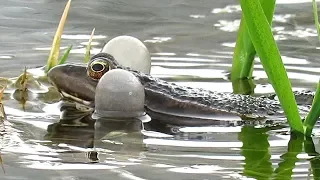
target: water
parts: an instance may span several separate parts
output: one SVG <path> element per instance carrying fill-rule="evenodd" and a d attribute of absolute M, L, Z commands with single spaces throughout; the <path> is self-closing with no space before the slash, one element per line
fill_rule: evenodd
<path fill-rule="evenodd" d="M 74 112 L 74 106 L 67 104 L 63 105 L 63 114 L 60 110 L 59 96 L 51 87 L 49 94 L 46 86 L 36 87 L 31 88 L 26 103 L 22 108 L 20 93 L 12 87 L 7 88 L 3 101 L 9 119 L 0 137 L 0 149 L 5 173 L 0 173 L 1 179 L 46 179 L 55 180 L 140 179 L 265 179 L 269 178 L 288 179 L 312 179 L 312 168 L 317 172 L 319 163 L 315 157 L 310 161 L 318 147 L 319 127 L 314 130 L 316 137 L 305 142 L 306 151 L 301 151 L 303 142 L 300 137 L 290 137 L 287 126 L 257 127 L 231 125 L 227 127 L 172 127 L 159 124 L 145 124 L 143 131 L 141 123 L 135 121 L 125 124 L 113 123 L 95 130 L 92 122 L 85 113 Z M 229 0 L 219 1 L 204 0 L 198 1 L 185 0 L 173 1 L 138 0 L 134 1 L 119 0 L 115 1 L 89 1 L 80 0 L 73 1 L 62 41 L 63 48 L 73 44 L 71 62 L 82 62 L 85 45 L 92 29 L 96 28 L 93 46 L 93 53 L 99 52 L 105 42 L 118 35 L 131 35 L 143 40 L 152 55 L 152 68 L 151 73 L 155 76 L 184 85 L 232 93 L 232 84 L 227 80 L 228 72 L 231 66 L 232 55 L 241 13 L 236 1 Z M 21 0 L 1 1 L 0 12 L 0 75 L 4 77 L 16 77 L 21 73 L 24 67 L 33 68 L 44 65 L 48 55 L 54 33 L 66 2 L 42 0 L 27 1 Z M 295 90 L 314 90 L 320 71 L 318 50 L 319 46 L 316 31 L 314 27 L 311 2 L 298 1 L 278 1 L 273 28 L 285 64 Z M 256 95 L 268 93 L 273 91 L 257 58 L 254 74 L 255 91 Z M 92 137 L 104 137 L 102 141 Z"/>

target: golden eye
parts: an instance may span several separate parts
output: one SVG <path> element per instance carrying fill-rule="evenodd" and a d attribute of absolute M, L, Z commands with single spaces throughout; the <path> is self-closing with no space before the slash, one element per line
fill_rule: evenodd
<path fill-rule="evenodd" d="M 92 62 L 88 64 L 87 71 L 87 75 L 93 79 L 95 80 L 99 80 L 104 74 L 105 73 L 110 70 L 111 70 L 111 67 L 110 67 L 108 62 L 107 61 L 97 60 L 96 61 L 92 61 Z"/>

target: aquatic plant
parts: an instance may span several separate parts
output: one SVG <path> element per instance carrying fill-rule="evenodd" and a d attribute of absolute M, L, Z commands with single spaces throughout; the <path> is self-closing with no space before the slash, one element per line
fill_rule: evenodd
<path fill-rule="evenodd" d="M 273 35 L 270 25 L 261 5 L 260 1 L 240 0 L 240 3 L 243 14 L 243 19 L 245 22 L 249 36 L 256 51 L 260 58 L 261 63 L 267 75 L 269 80 L 275 91 L 279 99 L 281 106 L 282 106 L 289 123 L 290 127 L 294 130 L 299 132 L 304 133 L 304 129 L 299 113 L 297 105 L 292 90 L 291 84 L 289 80 L 281 58 L 281 56 Z"/>
<path fill-rule="evenodd" d="M 239 29 L 233 56 L 233 59 L 231 73 L 231 80 L 234 81 L 241 79 L 252 79 L 253 63 L 256 53 L 255 49 L 251 41 L 247 28 L 246 22 L 244 18 L 244 14 L 242 16 Z M 274 15 L 275 4 L 275 0 L 260 0 L 264 13 L 270 25 L 272 23 L 273 13 Z"/>
<path fill-rule="evenodd" d="M 267 1 L 263 0 L 257 1 L 241 0 L 240 2 L 243 13 L 236 46 L 234 55 L 231 80 L 234 80 L 246 78 L 250 79 L 252 74 L 253 60 L 255 52 L 256 51 L 270 82 L 274 89 L 284 110 L 290 126 L 292 130 L 303 133 L 307 136 L 310 136 L 313 128 L 320 115 L 320 81 L 310 110 L 305 121 L 302 123 L 294 96 L 292 90 L 291 84 L 289 80 L 276 43 L 273 36 L 271 28 L 271 21 L 270 17 L 272 17 L 275 5 L 275 1 Z M 313 0 L 313 9 L 316 27 L 318 32 L 319 39 L 320 41 L 320 27 L 318 19 L 317 5 L 315 0 Z"/>
<path fill-rule="evenodd" d="M 6 81 L 5 85 L 3 85 L 0 91 L 0 119 L 1 123 L 5 129 L 5 126 L 4 121 L 7 120 L 7 117 L 5 112 L 3 102 L 2 104 L 2 99 L 4 92 L 5 88 L 6 89 L 8 82 L 7 78 Z"/>
<path fill-rule="evenodd" d="M 58 63 L 59 64 L 64 64 L 67 60 L 69 56 L 71 50 L 73 46 L 71 44 L 66 50 L 62 57 L 60 59 Z"/>
<path fill-rule="evenodd" d="M 252 80 L 253 62 L 256 53 L 257 53 L 270 82 L 274 89 L 284 110 L 290 126 L 293 130 L 307 135 L 311 135 L 313 127 L 320 114 L 320 95 L 319 97 L 320 90 L 318 90 L 314 100 L 313 105 L 306 119 L 303 124 L 299 113 L 298 108 L 292 91 L 292 87 L 287 75 L 280 53 L 272 33 L 271 27 L 275 6 L 275 0 L 262 0 L 258 1 L 240 0 L 241 8 L 243 13 L 239 30 L 234 54 L 231 78 L 235 85 L 239 85 L 242 89 L 239 91 L 236 90 L 240 88 L 234 88 L 234 92 L 239 93 L 244 93 L 249 94 L 253 93 L 254 86 L 250 83 L 244 83 L 246 84 L 250 84 L 250 88 L 244 88 L 242 80 Z M 47 70 L 58 64 L 65 63 L 72 47 L 70 45 L 58 63 L 57 59 L 59 56 L 61 37 L 70 6 L 71 0 L 69 0 L 65 8 L 55 35 L 52 46 L 47 65 Z M 88 62 L 90 58 L 91 43 L 92 41 L 95 29 L 93 29 L 85 52 L 84 62 Z M 313 0 L 315 19 L 318 32 L 320 31 L 320 26 L 318 20 L 316 4 L 314 0 Z"/>
<path fill-rule="evenodd" d="M 89 62 L 91 54 L 90 55 L 91 47 L 91 42 L 92 42 L 95 30 L 95 28 L 94 28 L 91 33 L 91 35 L 88 41 L 87 47 L 86 48 L 86 52 L 84 58 L 84 63 L 85 63 Z"/>
<path fill-rule="evenodd" d="M 315 25 L 317 30 L 319 41 L 320 39 L 320 26 L 318 18 L 318 15 L 317 4 L 315 0 L 312 0 L 313 9 L 314 17 Z"/>
<path fill-rule="evenodd" d="M 1 123 L 3 126 L 3 130 L 5 130 L 5 126 L 4 121 L 6 121 L 7 120 L 7 116 L 5 112 L 3 102 L 2 104 L 2 99 L 4 92 L 5 89 L 8 83 L 8 81 L 6 81 L 6 83 L 2 88 L 0 91 L 0 119 Z M 1 153 L 0 155 L 0 165 L 2 169 L 2 170 L 5 174 L 4 164 L 3 166 L 3 160 L 1 156 Z"/>
<path fill-rule="evenodd" d="M 313 179 L 320 179 L 320 155 L 316 150 L 315 146 L 311 137 L 306 137 L 303 143 L 305 153 L 306 152 L 309 156 L 313 156 L 312 157 L 310 160 L 309 158 L 311 170 L 313 175 Z"/>
<path fill-rule="evenodd" d="M 236 79 L 251 78 L 253 66 L 253 61 L 255 50 L 258 54 L 262 65 L 267 74 L 268 78 L 276 93 L 283 108 L 291 128 L 296 131 L 303 133 L 307 136 L 310 136 L 313 128 L 320 115 L 320 82 L 319 82 L 311 108 L 303 124 L 299 115 L 297 105 L 293 95 L 292 88 L 282 61 L 281 56 L 271 30 L 271 22 L 269 18 L 272 17 L 275 4 L 275 1 L 267 1 L 268 3 L 264 0 L 257 1 L 241 0 L 240 2 L 242 11 L 243 13 L 236 46 L 234 56 L 231 78 L 234 82 Z M 320 27 L 318 19 L 318 13 L 316 1 L 313 0 L 313 7 L 314 17 L 319 39 L 320 41 Z"/>
<path fill-rule="evenodd" d="M 20 100 L 19 101 L 22 106 L 23 110 L 25 110 L 25 105 L 28 99 L 28 90 L 27 86 L 29 78 L 33 76 L 28 73 L 27 74 L 27 69 L 26 66 L 23 72 L 17 79 L 14 84 L 16 88 L 16 92 L 19 94 L 16 94 L 16 98 Z"/>
<path fill-rule="evenodd" d="M 70 8 L 71 0 L 68 0 L 67 4 L 66 5 L 56 32 L 52 43 L 51 49 L 47 62 L 47 71 L 51 69 L 53 67 L 58 64 L 58 60 L 60 51 L 60 46 L 61 38 L 66 21 L 68 14 Z M 60 60 L 60 62 L 62 62 L 66 60 L 66 57 L 64 60 Z M 65 54 L 70 52 L 71 48 L 70 49 L 70 50 L 65 53 Z M 67 56 L 69 55 L 65 55 L 63 57 Z"/>
<path fill-rule="evenodd" d="M 311 109 L 304 122 L 305 130 L 305 134 L 308 136 L 310 136 L 313 128 L 320 115 L 320 81 L 319 81 L 315 95 L 315 97 L 314 97 Z M 314 18 L 319 40 L 320 40 L 320 27 L 318 19 L 318 14 L 317 5 L 315 0 L 313 0 L 313 8 Z"/>
<path fill-rule="evenodd" d="M 66 21 L 68 13 L 70 8 L 71 0 L 69 0 L 66 5 L 63 13 L 61 18 L 56 32 L 52 43 L 51 49 L 47 62 L 46 71 L 48 71 L 53 67 L 59 64 L 64 64 L 67 60 L 69 56 L 70 52 L 72 48 L 72 45 L 69 46 L 64 53 L 60 60 L 58 61 L 60 50 L 60 46 L 61 38 Z M 87 63 L 89 60 L 91 55 L 90 53 L 91 47 L 91 43 L 93 39 L 93 34 L 94 36 L 95 29 L 93 29 L 89 40 L 88 41 L 84 58 L 84 62 Z"/>

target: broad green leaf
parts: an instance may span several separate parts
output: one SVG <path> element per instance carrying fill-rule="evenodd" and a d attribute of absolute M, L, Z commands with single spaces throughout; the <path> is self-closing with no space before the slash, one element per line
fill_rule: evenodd
<path fill-rule="evenodd" d="M 246 22 L 248 31 L 252 42 L 255 48 L 266 73 L 279 99 L 281 106 L 282 106 L 291 128 L 299 132 L 304 133 L 302 122 L 299 114 L 295 98 L 292 91 L 292 87 L 283 64 L 278 48 L 273 36 L 271 28 L 261 6 L 260 1 L 244 0 L 240 0 L 240 2 L 244 18 Z"/>
<path fill-rule="evenodd" d="M 242 16 L 240 26 L 239 28 L 238 35 L 235 48 L 234 50 L 233 61 L 231 72 L 231 80 L 233 81 L 239 79 L 252 79 L 253 63 L 256 53 L 255 49 L 251 41 L 247 28 L 246 22 L 243 15 Z M 260 0 L 264 13 L 268 20 L 269 24 L 272 24 L 272 20 L 274 12 L 275 6 L 275 0 Z"/>

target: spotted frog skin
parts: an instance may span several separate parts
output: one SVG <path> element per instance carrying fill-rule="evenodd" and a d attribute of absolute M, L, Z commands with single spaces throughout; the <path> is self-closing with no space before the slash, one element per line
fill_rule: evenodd
<path fill-rule="evenodd" d="M 199 88 L 193 88 L 179 85 L 165 81 L 147 74 L 142 73 L 120 65 L 117 62 L 111 55 L 104 53 L 99 53 L 91 58 L 91 62 L 97 60 L 104 60 L 108 62 L 111 69 L 118 68 L 128 70 L 138 78 L 145 89 L 145 110 L 152 119 L 156 119 L 168 124 L 188 126 L 215 125 L 224 125 L 233 121 L 256 120 L 271 120 L 277 117 L 284 117 L 283 111 L 280 104 L 276 99 L 274 94 L 267 96 L 255 97 L 248 95 L 244 95 L 221 92 L 217 92 Z M 85 104 L 93 106 L 95 94 L 95 88 L 98 82 L 87 76 L 87 67 L 82 64 L 63 64 L 55 67 L 49 71 L 48 76 L 51 83 L 63 94 L 74 99 L 80 100 Z M 303 104 L 303 107 L 307 107 L 312 101 L 314 93 L 306 90 L 301 92 L 295 92 L 295 94 L 298 104 Z"/>

